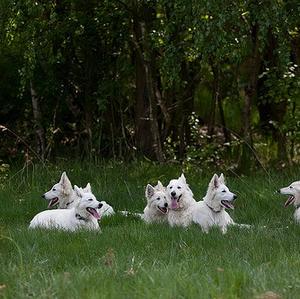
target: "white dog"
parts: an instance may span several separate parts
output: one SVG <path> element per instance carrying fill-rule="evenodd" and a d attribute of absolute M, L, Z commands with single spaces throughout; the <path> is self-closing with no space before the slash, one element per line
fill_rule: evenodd
<path fill-rule="evenodd" d="M 168 221 L 171 226 L 181 226 L 185 227 L 189 226 L 192 222 L 193 218 L 193 212 L 194 206 L 196 202 L 193 197 L 193 193 L 186 182 L 187 181 L 183 173 L 178 179 L 172 179 L 169 183 L 167 187 L 167 191 L 169 196 L 169 204 Z"/>
<path fill-rule="evenodd" d="M 167 221 L 168 205 L 168 198 L 167 200 L 168 195 L 165 188 L 164 187 L 160 181 L 158 181 L 158 184 L 154 187 L 149 184 L 147 185 L 146 189 L 145 194 L 147 201 L 147 206 L 145 207 L 143 215 L 141 217 L 144 221 L 148 223 L 159 222 L 163 222 Z"/>
<path fill-rule="evenodd" d="M 74 203 L 77 199 L 76 193 L 74 191 L 71 183 L 65 172 L 63 172 L 61 176 L 60 181 L 53 186 L 49 191 L 41 196 L 49 202 L 48 207 L 49 208 L 50 208 L 57 205 L 61 209 L 65 209 L 69 207 Z"/>
<path fill-rule="evenodd" d="M 58 205 L 58 208 L 63 209 L 69 209 L 78 204 L 79 198 L 74 190 L 73 190 L 71 182 L 67 176 L 66 172 L 63 172 L 61 176 L 60 181 L 52 187 L 49 191 L 42 195 L 42 197 L 49 201 L 48 208 L 54 207 L 54 206 Z M 114 211 L 112 207 L 104 201 L 101 201 L 103 207 L 97 212 L 104 216 L 109 216 L 114 214 Z M 91 189 L 91 185 L 88 183 L 86 187 L 81 189 L 84 192 L 92 193 Z"/>
<path fill-rule="evenodd" d="M 112 206 L 111 206 L 105 201 L 101 201 L 99 202 L 103 205 L 102 206 L 98 211 L 102 216 L 110 216 L 115 214 L 114 210 L 113 210 Z M 92 193 L 91 186 L 89 182 L 86 186 L 87 187 L 82 188 L 83 192 L 87 192 Z"/>
<path fill-rule="evenodd" d="M 76 186 L 75 187 L 75 192 L 79 199 L 77 203 L 73 208 L 67 209 L 61 209 L 47 210 L 39 213 L 32 219 L 30 223 L 29 228 L 36 228 L 59 229 L 73 231 L 80 229 L 96 230 L 100 230 L 98 222 L 100 216 L 96 209 L 101 209 L 102 205 L 95 197 L 92 193 L 86 192 L 86 193 Z"/>
<path fill-rule="evenodd" d="M 280 189 L 278 191 L 279 193 L 284 195 L 288 195 L 288 198 L 286 202 L 285 203 L 285 207 L 290 206 L 288 205 L 292 204 L 294 205 L 296 209 L 294 213 L 294 218 L 297 223 L 300 223 L 300 181 L 295 181 L 288 186 Z"/>
<path fill-rule="evenodd" d="M 209 184 L 207 192 L 205 196 L 202 201 L 198 202 L 194 207 L 193 214 L 193 222 L 201 226 L 201 227 L 204 232 L 208 232 L 212 226 L 216 226 L 220 228 L 223 233 L 226 233 L 228 225 L 232 225 L 235 224 L 231 217 L 225 210 L 226 208 L 230 209 L 234 209 L 233 203 L 237 196 L 229 190 L 225 183 L 223 174 L 221 174 L 219 178 L 217 174 L 214 174 Z"/>

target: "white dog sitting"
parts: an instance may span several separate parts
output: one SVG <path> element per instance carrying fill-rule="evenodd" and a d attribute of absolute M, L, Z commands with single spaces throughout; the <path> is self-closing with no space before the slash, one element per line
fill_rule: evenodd
<path fill-rule="evenodd" d="M 79 198 L 74 190 L 73 191 L 72 185 L 66 173 L 67 172 L 63 172 L 61 176 L 60 181 L 52 187 L 49 191 L 41 196 L 49 202 L 48 207 L 49 208 L 53 207 L 57 205 L 61 209 L 68 209 L 74 207 L 78 202 Z M 104 201 L 101 201 L 102 207 L 98 212 L 103 216 L 109 216 L 114 214 L 114 211 L 112 207 Z M 84 192 L 91 193 L 91 185 L 88 183 L 86 187 L 81 189 Z"/>
<path fill-rule="evenodd" d="M 92 193 L 87 192 L 83 192 L 79 187 L 75 186 L 75 192 L 79 199 L 77 203 L 73 208 L 67 209 L 63 209 L 47 210 L 39 213 L 32 219 L 30 223 L 29 228 L 36 228 L 59 229 L 73 231 L 80 229 L 96 230 L 100 230 L 98 219 L 100 219 L 100 216 L 96 209 L 101 209 L 102 205 L 95 197 Z"/>
<path fill-rule="evenodd" d="M 143 215 L 141 217 L 144 221 L 148 223 L 159 222 L 163 222 L 167 221 L 168 205 L 168 198 L 167 200 L 168 195 L 165 188 L 164 187 L 160 181 L 158 181 L 158 184 L 154 187 L 149 184 L 147 185 L 146 189 L 145 194 L 147 201 L 147 206 L 145 207 Z"/>
<path fill-rule="evenodd" d="M 294 205 L 296 209 L 294 213 L 294 218 L 297 223 L 300 224 L 300 181 L 295 181 L 288 186 L 280 189 L 278 191 L 279 193 L 284 195 L 288 195 L 288 198 L 285 203 L 285 207 L 286 207 L 292 204 Z"/>
<path fill-rule="evenodd" d="M 226 208 L 230 209 L 234 209 L 233 203 L 237 196 L 229 190 L 225 183 L 223 174 L 221 174 L 219 178 L 217 174 L 214 174 L 209 184 L 207 192 L 203 200 L 198 202 L 194 207 L 193 212 L 193 222 L 201 226 L 201 227 L 204 232 L 208 232 L 211 227 L 216 226 L 220 228 L 223 233 L 226 233 L 228 225 L 232 225 L 235 224 L 231 217 L 225 210 Z"/>
<path fill-rule="evenodd" d="M 167 191 L 169 196 L 169 204 L 168 221 L 171 226 L 181 226 L 185 227 L 189 226 L 192 222 L 193 218 L 193 212 L 194 206 L 196 202 L 193 197 L 193 194 L 186 181 L 184 174 L 183 174 L 177 179 L 172 179 L 169 183 L 167 187 Z"/>

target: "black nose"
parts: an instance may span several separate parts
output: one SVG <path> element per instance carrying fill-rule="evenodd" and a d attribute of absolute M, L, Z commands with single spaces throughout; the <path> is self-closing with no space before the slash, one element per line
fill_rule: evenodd
<path fill-rule="evenodd" d="M 233 199 L 234 201 L 237 197 L 237 195 L 234 194 Z"/>
<path fill-rule="evenodd" d="M 104 205 L 102 203 L 99 203 L 98 207 L 99 209 Z"/>
<path fill-rule="evenodd" d="M 44 193 L 41 197 L 45 199 L 45 195 Z"/>
<path fill-rule="evenodd" d="M 177 194 L 176 193 L 175 191 L 172 191 L 171 194 L 173 197 Z"/>
<path fill-rule="evenodd" d="M 280 193 L 280 189 L 276 191 L 278 192 L 276 193 Z"/>
<path fill-rule="evenodd" d="M 168 207 L 168 203 L 165 203 L 164 206 L 167 207 Z"/>

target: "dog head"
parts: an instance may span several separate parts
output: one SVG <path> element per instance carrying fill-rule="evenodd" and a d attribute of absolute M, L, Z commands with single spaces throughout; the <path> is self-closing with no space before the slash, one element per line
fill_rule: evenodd
<path fill-rule="evenodd" d="M 101 201 L 102 207 L 97 209 L 98 214 L 103 215 L 113 215 L 114 213 L 114 211 L 112 207 L 104 201 Z M 80 189 L 85 193 L 92 193 L 92 189 L 90 183 L 87 183 L 86 187 L 82 188 L 78 188 Z"/>
<path fill-rule="evenodd" d="M 158 184 L 154 187 L 149 184 L 148 184 L 146 188 L 145 195 L 147 200 L 147 204 L 149 208 L 153 208 L 165 215 L 168 211 L 168 205 L 167 194 L 165 189 L 161 183 L 162 182 L 158 181 Z"/>
<path fill-rule="evenodd" d="M 188 206 L 193 199 L 193 194 L 186 181 L 186 179 L 183 173 L 182 173 L 180 177 L 177 179 L 172 179 L 169 183 L 167 187 L 167 191 L 169 196 L 170 196 L 170 209 L 175 209 L 173 210 L 184 208 Z"/>
<path fill-rule="evenodd" d="M 76 194 L 79 199 L 79 201 L 75 209 L 78 210 L 79 214 L 85 218 L 95 217 L 96 219 L 100 219 L 100 215 L 97 210 L 97 209 L 101 209 L 102 205 L 91 192 L 84 192 L 82 189 L 75 185 L 74 190 Z"/>
<path fill-rule="evenodd" d="M 298 207 L 300 204 L 300 181 L 295 181 L 288 186 L 280 189 L 278 191 L 279 193 L 284 195 L 288 195 L 288 198 L 286 202 L 285 203 L 285 207 L 289 206 L 290 204 L 294 204 L 295 207 Z"/>
<path fill-rule="evenodd" d="M 231 192 L 225 184 L 225 181 L 224 176 L 222 173 L 218 178 L 218 174 L 214 174 L 209 184 L 207 192 L 205 198 L 204 196 L 204 200 L 208 206 L 217 212 L 223 209 L 224 208 L 234 209 L 234 204 L 233 206 L 234 200 L 238 197 L 233 193 Z"/>
<path fill-rule="evenodd" d="M 60 204 L 60 208 L 62 203 L 68 199 L 73 193 L 72 185 L 68 177 L 67 176 L 66 172 L 63 172 L 61 176 L 60 181 L 52 187 L 49 191 L 42 195 L 42 197 L 46 199 L 49 203 L 47 208 L 50 208 L 58 204 Z"/>

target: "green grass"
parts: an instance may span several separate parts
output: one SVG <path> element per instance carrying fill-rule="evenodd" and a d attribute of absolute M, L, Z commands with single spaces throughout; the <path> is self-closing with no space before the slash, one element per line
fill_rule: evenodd
<path fill-rule="evenodd" d="M 46 209 L 46 203 L 40 196 L 58 180 L 62 171 L 66 170 L 73 184 L 84 186 L 89 180 L 98 199 L 111 203 L 115 209 L 127 209 L 133 211 L 142 211 L 145 205 L 144 188 L 148 182 L 155 184 L 158 178 L 165 184 L 172 178 L 180 176 L 180 166 L 158 166 L 148 163 L 119 164 L 115 163 L 107 163 L 103 165 L 61 163 L 59 167 L 49 166 L 45 167 L 37 166 L 20 170 L 11 170 L 8 178 L 0 183 L 0 297 L 9 298 L 255 298 L 270 290 L 284 298 L 300 298 L 300 227 L 293 223 L 293 208 L 283 209 L 284 198 L 274 193 L 275 190 L 298 178 L 300 173 L 296 171 L 286 171 L 268 176 L 262 173 L 256 173 L 249 177 L 238 177 L 228 176 L 227 181 L 229 188 L 239 195 L 235 211 L 230 213 L 236 222 L 253 224 L 255 228 L 248 230 L 231 227 L 225 237 L 217 230 L 213 230 L 208 234 L 203 234 L 196 225 L 186 229 L 170 228 L 166 225 L 147 225 L 132 217 L 125 218 L 119 215 L 101 221 L 102 233 L 86 232 L 68 233 L 56 231 L 36 230 L 31 232 L 27 227 L 32 217 L 40 211 Z M 191 168 L 186 171 L 186 177 L 197 199 L 202 199 L 212 172 Z"/>

